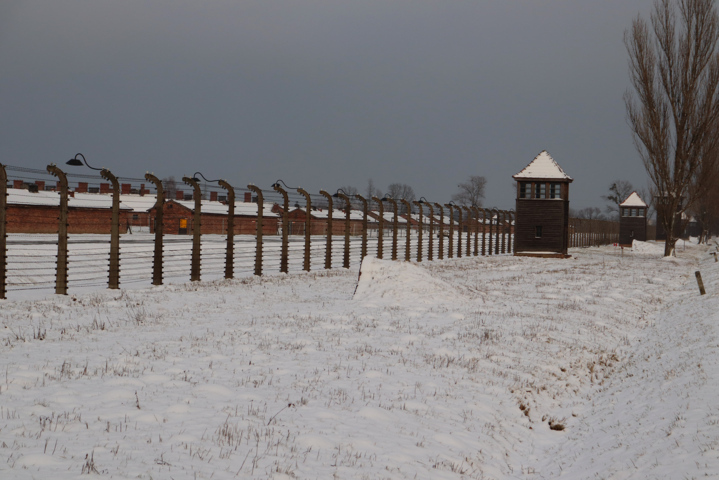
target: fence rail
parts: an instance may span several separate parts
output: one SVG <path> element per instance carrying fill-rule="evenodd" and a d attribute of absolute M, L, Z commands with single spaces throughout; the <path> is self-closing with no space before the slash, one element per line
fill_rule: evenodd
<path fill-rule="evenodd" d="M 269 271 L 284 273 L 357 266 L 366 255 L 419 262 L 484 255 L 513 254 L 514 212 L 480 207 L 372 197 L 320 191 L 317 196 L 299 188 L 290 188 L 279 180 L 269 191 L 250 184 L 246 189 L 234 188 L 223 180 L 203 184 L 196 177 L 183 177 L 183 182 L 193 190 L 191 195 L 149 173 L 142 179 L 117 178 L 104 168 L 101 176 L 113 185 L 92 183 L 93 176 L 68 174 L 51 164 L 46 171 L 0 166 L 0 298 L 5 298 L 8 290 L 55 288 L 56 294 L 67 294 L 69 287 L 107 284 L 109 288 L 119 288 L 121 283 L 144 282 L 161 285 L 165 279 L 183 277 L 197 282 L 204 276 L 231 278 L 240 275 L 260 275 Z M 615 222 L 569 219 L 570 247 L 583 247 L 617 242 L 618 226 Z M 132 210 L 121 206 L 130 201 L 143 201 L 143 207 Z M 8 202 L 9 181 L 15 194 L 24 196 Z M 126 182 L 143 182 L 138 190 Z M 25 234 L 19 225 L 32 226 Z M 72 190 L 69 181 L 78 182 Z"/>

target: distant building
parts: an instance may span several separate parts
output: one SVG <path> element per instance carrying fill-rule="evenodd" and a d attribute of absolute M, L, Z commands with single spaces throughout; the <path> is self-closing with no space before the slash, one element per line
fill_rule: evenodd
<path fill-rule="evenodd" d="M 514 249 L 515 256 L 567 257 L 569 243 L 569 202 L 568 198 L 569 184 L 573 181 L 546 151 L 542 151 L 530 164 L 513 177 L 517 182 L 517 192 L 515 222 Z"/>
<path fill-rule="evenodd" d="M 636 192 L 632 192 L 619 206 L 620 210 L 620 225 L 619 242 L 621 246 L 631 246 L 634 240 L 647 241 L 647 212 L 648 206 L 639 196 Z"/>

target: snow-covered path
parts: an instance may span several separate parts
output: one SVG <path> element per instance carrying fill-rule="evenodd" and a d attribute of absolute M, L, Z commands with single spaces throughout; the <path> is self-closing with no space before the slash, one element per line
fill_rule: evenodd
<path fill-rule="evenodd" d="M 651 244 L 643 252 L 620 252 L 614 248 L 576 249 L 568 260 L 497 257 L 464 258 L 426 264 L 367 260 L 357 286 L 357 271 L 328 271 L 188 284 L 0 303 L 3 334 L 0 350 L 0 478 L 75 478 L 88 471 L 112 478 L 600 478 L 697 478 L 719 472 L 719 424 L 717 344 L 719 270 L 702 247 L 688 247 L 679 259 L 663 260 Z M 708 295 L 699 297 L 693 273 L 700 262 Z"/>

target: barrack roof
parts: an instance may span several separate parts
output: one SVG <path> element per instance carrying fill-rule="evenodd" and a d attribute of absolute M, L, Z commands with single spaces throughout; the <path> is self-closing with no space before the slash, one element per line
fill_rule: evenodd
<path fill-rule="evenodd" d="M 530 164 L 517 174 L 512 177 L 516 179 L 557 179 L 573 181 L 571 177 L 567 175 L 548 153 L 545 149 L 538 155 L 534 159 Z"/>
<path fill-rule="evenodd" d="M 620 205 L 620 207 L 647 207 L 647 205 L 639 196 L 635 191 L 630 194 Z"/>

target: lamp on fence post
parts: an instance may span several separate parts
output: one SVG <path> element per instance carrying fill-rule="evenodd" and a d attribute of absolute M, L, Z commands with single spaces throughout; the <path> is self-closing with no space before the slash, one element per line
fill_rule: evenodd
<path fill-rule="evenodd" d="M 311 198 L 309 193 L 305 190 L 301 188 L 297 188 L 297 192 L 301 194 L 305 197 L 306 201 L 305 222 L 305 235 L 304 258 L 304 262 L 303 269 L 309 272 L 311 267 L 310 249 L 311 237 Z"/>
<path fill-rule="evenodd" d="M 192 177 L 183 176 L 182 180 L 186 184 L 193 187 L 193 196 L 195 205 L 193 217 L 193 243 L 191 263 L 191 281 L 200 281 L 201 277 L 201 198 L 202 194 L 199 181 Z"/>
<path fill-rule="evenodd" d="M 288 263 L 289 221 L 288 217 L 289 203 L 288 194 L 286 190 L 281 187 L 280 182 L 287 188 L 292 188 L 287 186 L 285 182 L 280 179 L 278 179 L 272 186 L 274 190 L 280 193 L 283 197 L 282 233 L 281 261 L 280 262 L 280 272 L 284 273 L 288 273 Z"/>
<path fill-rule="evenodd" d="M 120 189 L 118 179 L 106 168 L 96 168 L 89 165 L 86 160 L 83 154 L 78 153 L 74 158 L 66 162 L 67 165 L 80 166 L 84 163 L 89 169 L 100 171 L 101 177 L 111 182 L 113 191 L 112 196 L 112 207 L 111 228 L 110 249 L 108 289 L 119 289 L 119 224 L 119 199 Z M 81 157 L 81 161 L 78 157 Z"/>
<path fill-rule="evenodd" d="M 156 198 L 156 202 L 153 208 L 155 208 L 155 236 L 153 260 L 153 285 L 162 285 L 163 281 L 163 224 L 164 202 L 164 191 L 162 181 L 152 174 L 146 173 L 144 177 L 155 185 L 157 193 Z"/>
<path fill-rule="evenodd" d="M 355 194 L 355 198 L 359 199 L 363 204 L 363 217 L 362 234 L 361 257 L 360 261 L 362 261 L 367 254 L 367 237 L 368 219 L 367 221 L 368 213 L 368 204 L 366 199 L 359 194 Z"/>
<path fill-rule="evenodd" d="M 398 208 L 396 200 L 395 200 L 387 194 L 381 200 L 390 202 L 393 206 L 393 227 L 392 250 L 392 260 L 397 260 L 397 245 L 398 223 Z"/>
<path fill-rule="evenodd" d="M 262 192 L 260 188 L 252 184 L 250 184 L 246 187 L 251 191 L 257 194 L 257 211 L 256 236 L 255 274 L 257 276 L 262 276 L 263 236 L 263 212 L 264 201 Z"/>
<path fill-rule="evenodd" d="M 448 258 L 453 258 L 453 245 L 454 223 L 454 214 L 453 210 L 455 206 L 454 202 L 450 202 L 444 206 L 449 209 L 450 218 L 449 219 L 449 239 Z"/>
<path fill-rule="evenodd" d="M 372 195 L 371 199 L 375 201 L 378 205 L 379 209 L 378 232 L 377 257 L 379 259 L 383 259 L 383 246 L 384 214 L 384 210 L 383 201 L 384 200 Z"/>
<path fill-rule="evenodd" d="M 427 257 L 428 261 L 433 261 L 433 226 L 434 216 L 432 204 L 425 199 L 424 197 L 420 197 L 420 200 L 417 202 L 420 206 L 420 218 L 422 214 L 422 205 L 427 205 L 430 211 L 429 222 L 429 228 L 428 232 L 429 236 L 428 249 L 428 253 Z"/>
<path fill-rule="evenodd" d="M 465 206 L 461 207 L 467 212 L 466 220 L 465 224 L 467 229 L 466 244 L 466 255 L 467 257 L 471 256 L 471 231 L 470 222 L 472 213 L 469 207 Z"/>
<path fill-rule="evenodd" d="M 7 190 L 7 174 L 4 165 L 0 164 L 0 299 L 6 299 L 7 283 L 7 219 L 6 215 L 7 207 L 7 199 L 8 195 Z"/>
<path fill-rule="evenodd" d="M 439 209 L 439 244 L 438 246 L 439 250 L 438 255 L 438 259 L 441 260 L 444 258 L 444 245 L 443 222 L 444 218 L 443 211 L 443 206 L 438 203 L 433 204 Z"/>
<path fill-rule="evenodd" d="M 68 281 L 68 182 L 65 173 L 54 164 L 50 164 L 47 168 L 48 172 L 57 177 L 60 183 L 60 196 L 58 232 L 58 247 L 56 277 L 56 285 L 55 294 L 67 295 Z"/>
<path fill-rule="evenodd" d="M 411 204 L 405 199 L 401 199 L 400 202 L 405 206 L 406 210 L 406 219 L 407 225 L 406 230 L 405 261 L 410 261 L 410 250 L 411 228 Z"/>
<path fill-rule="evenodd" d="M 340 198 L 346 201 L 346 209 L 344 239 L 344 244 L 343 267 L 349 270 L 350 252 L 350 222 L 351 204 L 350 199 L 340 187 L 336 193 L 331 196 L 335 198 Z"/>
<path fill-rule="evenodd" d="M 419 264 L 422 260 L 422 252 L 423 244 L 422 246 L 423 224 L 423 213 L 422 204 L 418 201 L 414 201 L 413 204 L 417 206 L 419 213 L 418 232 L 417 255 L 417 261 Z"/>

